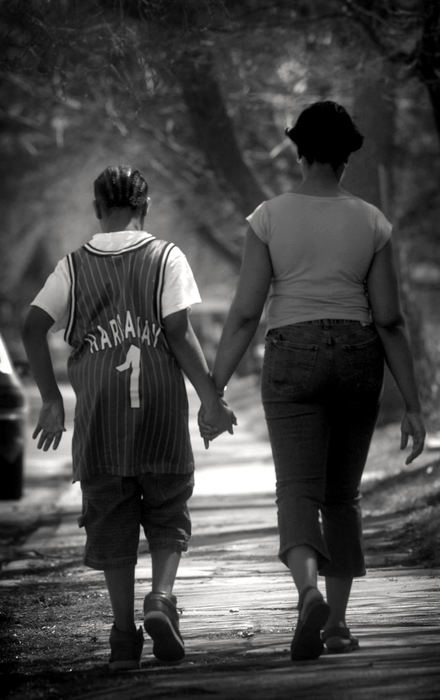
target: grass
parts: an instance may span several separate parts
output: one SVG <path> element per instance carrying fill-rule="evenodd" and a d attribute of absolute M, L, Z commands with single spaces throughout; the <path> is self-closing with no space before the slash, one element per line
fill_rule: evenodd
<path fill-rule="evenodd" d="M 364 492 L 363 505 L 364 514 L 369 516 L 394 515 L 400 526 L 387 534 L 392 536 L 397 549 L 408 552 L 405 564 L 432 567 L 440 567 L 440 550 L 438 542 L 440 527 L 440 459 L 413 471 L 398 473 L 373 483 L 371 487 Z"/>

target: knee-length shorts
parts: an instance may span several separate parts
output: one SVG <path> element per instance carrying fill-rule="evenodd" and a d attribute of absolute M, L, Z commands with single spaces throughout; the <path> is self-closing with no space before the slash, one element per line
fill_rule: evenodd
<path fill-rule="evenodd" d="M 308 545 L 317 551 L 320 575 L 339 577 L 365 576 L 360 500 L 360 484 L 377 417 L 383 381 L 384 355 L 381 341 L 373 325 L 364 325 L 356 321 L 320 320 L 295 324 L 268 331 L 262 377 L 262 396 L 276 472 L 276 489 L 280 542 L 279 557 L 285 563 L 288 550 L 299 545 Z"/>
<path fill-rule="evenodd" d="M 120 568 L 136 564 L 137 559 L 141 525 L 151 550 L 168 549 L 179 552 L 186 551 L 191 534 L 191 520 L 187 503 L 192 494 L 194 485 L 194 473 L 182 474 L 162 474 L 146 473 L 132 477 L 123 477 L 107 474 L 99 475 L 81 482 L 83 505 L 79 523 L 80 527 L 84 526 L 86 531 L 86 539 L 84 563 L 94 569 L 103 570 Z"/>

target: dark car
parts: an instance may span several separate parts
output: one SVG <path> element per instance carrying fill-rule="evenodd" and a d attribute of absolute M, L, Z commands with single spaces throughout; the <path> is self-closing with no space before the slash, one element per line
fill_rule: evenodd
<path fill-rule="evenodd" d="M 8 353 L 4 339 L 0 333 L 0 500 L 21 499 L 23 486 L 23 471 L 25 436 L 25 417 L 26 407 L 25 396 L 22 385 Z"/>

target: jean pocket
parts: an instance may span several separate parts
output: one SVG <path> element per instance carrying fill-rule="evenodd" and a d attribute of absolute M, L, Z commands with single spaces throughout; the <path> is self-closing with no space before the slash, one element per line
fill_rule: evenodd
<path fill-rule="evenodd" d="M 344 369 L 344 379 L 350 386 L 358 391 L 376 392 L 380 390 L 382 386 L 384 369 L 384 355 L 382 345 L 379 336 L 375 335 L 360 342 L 344 345 L 342 349 L 342 362 Z"/>
<path fill-rule="evenodd" d="M 303 394 L 310 389 L 311 379 L 316 365 L 318 350 L 318 345 L 307 344 L 276 338 L 278 339 L 268 339 L 265 356 L 265 380 L 270 388 L 279 394 L 290 395 Z"/>

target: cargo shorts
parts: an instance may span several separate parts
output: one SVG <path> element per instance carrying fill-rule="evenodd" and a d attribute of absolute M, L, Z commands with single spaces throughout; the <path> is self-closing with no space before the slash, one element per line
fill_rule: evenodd
<path fill-rule="evenodd" d="M 186 551 L 191 534 L 191 521 L 187 503 L 192 494 L 194 486 L 194 474 L 162 474 L 147 473 L 136 476 L 124 477 L 107 474 L 103 474 L 81 481 L 82 497 L 82 513 L 78 522 L 80 527 L 84 527 L 86 532 L 86 541 L 84 559 L 85 565 L 98 570 L 115 569 L 137 564 L 137 558 L 141 526 L 142 526 L 151 551 L 161 549 L 170 549 L 177 552 Z"/>

